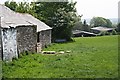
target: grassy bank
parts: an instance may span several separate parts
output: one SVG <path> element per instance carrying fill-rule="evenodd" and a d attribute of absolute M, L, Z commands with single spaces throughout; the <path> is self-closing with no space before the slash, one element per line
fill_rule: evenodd
<path fill-rule="evenodd" d="M 23 56 L 17 60 L 12 61 L 14 62 L 7 63 L 3 62 L 3 77 L 14 78 L 67 78 L 65 77 L 70 78 L 113 78 L 118 76 L 118 53 L 118 36 L 102 36 L 104 37 L 78 38 L 74 38 L 75 42 L 66 43 L 58 44 L 54 44 L 43 50 L 62 51 L 71 51 L 70 53 L 58 54 L 52 55 L 34 54 L 30 54 Z"/>

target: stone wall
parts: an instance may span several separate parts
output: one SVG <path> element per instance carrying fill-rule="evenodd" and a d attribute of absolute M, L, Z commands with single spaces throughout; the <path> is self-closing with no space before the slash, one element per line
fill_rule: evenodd
<path fill-rule="evenodd" d="M 0 34 L 1 39 L 0 40 L 0 55 L 1 53 L 0 57 L 2 57 L 3 55 L 3 60 L 10 60 L 8 61 L 12 60 L 13 57 L 18 57 L 18 54 L 21 53 L 22 53 L 26 51 L 32 52 L 36 52 L 37 50 L 37 39 L 38 37 L 39 40 L 38 44 L 39 42 L 41 46 L 39 47 L 43 48 L 51 43 L 51 30 L 48 30 L 39 32 L 39 34 L 37 37 L 37 32 L 36 31 L 37 27 L 35 26 L 18 26 L 20 27 L 12 28 L 7 28 L 9 29 L 5 28 L 1 29 L 1 33 L 3 34 Z"/>
<path fill-rule="evenodd" d="M 36 52 L 37 40 L 36 26 L 20 26 L 22 27 L 17 27 L 17 38 L 18 52 L 21 53 L 26 51 L 35 52 Z"/>
<path fill-rule="evenodd" d="M 46 31 L 42 31 L 38 33 L 38 37 L 39 39 L 38 43 L 41 43 L 42 47 L 43 48 L 51 43 L 51 30 L 44 30 Z"/>

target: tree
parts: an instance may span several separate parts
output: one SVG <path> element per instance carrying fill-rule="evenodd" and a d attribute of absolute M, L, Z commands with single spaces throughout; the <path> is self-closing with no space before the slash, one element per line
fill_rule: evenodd
<path fill-rule="evenodd" d="M 82 30 L 83 26 L 82 22 L 81 21 L 77 21 L 74 26 L 73 29 L 74 30 Z"/>
<path fill-rule="evenodd" d="M 85 31 L 90 31 L 90 27 L 87 23 L 85 19 L 83 22 L 82 30 Z"/>
<path fill-rule="evenodd" d="M 105 19 L 107 23 L 106 26 L 107 27 L 112 27 L 112 23 L 109 19 Z"/>
<path fill-rule="evenodd" d="M 106 27 L 112 27 L 112 22 L 108 19 L 106 19 L 102 17 L 93 17 L 90 22 L 90 26 L 95 27 L 101 26 Z"/>
<path fill-rule="evenodd" d="M 120 34 L 120 23 L 118 23 L 117 28 L 117 32 L 119 32 Z"/>
<path fill-rule="evenodd" d="M 17 6 L 13 7 L 16 9 L 12 9 L 11 7 L 12 6 L 10 1 L 10 3 L 6 3 L 7 6 L 8 4 L 8 7 L 15 11 L 23 13 L 29 13 L 40 20 L 44 22 L 48 25 L 53 28 L 52 31 L 52 37 L 53 41 L 56 39 L 62 39 L 71 40 L 72 33 L 72 29 L 76 22 L 79 21 L 80 21 L 80 15 L 79 17 L 76 13 L 76 7 L 75 9 L 76 1 L 75 3 L 65 2 L 41 2 L 37 1 L 39 2 L 33 2 L 30 4 L 26 2 L 22 2 L 17 4 Z"/>
<path fill-rule="evenodd" d="M 90 31 L 90 27 L 87 23 L 85 19 L 83 22 L 80 21 L 76 23 L 74 27 L 73 26 L 73 30 L 77 30 L 86 31 Z"/>
<path fill-rule="evenodd" d="M 17 3 L 14 1 L 15 2 L 11 1 L 12 2 L 6 1 L 5 4 L 5 6 L 9 7 L 11 10 L 22 13 L 31 13 L 31 14 L 35 11 L 30 7 L 34 7 L 33 6 L 32 2 L 31 5 L 29 3 L 25 2 L 21 2 Z"/>
<path fill-rule="evenodd" d="M 80 19 L 76 13 L 76 9 L 75 7 L 76 3 L 62 2 L 57 3 L 59 2 L 50 2 L 52 3 L 46 2 L 38 2 L 35 7 L 36 11 L 37 12 L 34 12 L 38 14 L 38 18 L 44 22 L 48 25 L 53 28 L 52 33 L 53 40 L 58 39 L 63 39 L 70 40 L 72 35 L 72 29 L 76 22 L 77 21 Z"/>
<path fill-rule="evenodd" d="M 6 1 L 5 4 L 5 6 L 9 7 L 11 10 L 16 11 L 16 7 L 18 6 L 17 3 L 12 1 L 13 2 Z"/>
<path fill-rule="evenodd" d="M 30 7 L 29 3 L 25 2 L 21 2 L 17 4 L 19 5 L 16 7 L 16 12 L 25 13 L 29 13 L 30 9 Z"/>

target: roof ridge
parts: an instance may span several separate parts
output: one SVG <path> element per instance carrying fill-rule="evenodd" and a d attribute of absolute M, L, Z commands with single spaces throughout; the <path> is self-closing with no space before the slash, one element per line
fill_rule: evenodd
<path fill-rule="evenodd" d="M 3 21 L 8 22 L 13 22 L 16 24 L 13 26 L 27 25 L 37 25 L 37 32 L 44 30 L 52 29 L 52 28 L 48 26 L 48 25 L 36 18 L 32 15 L 28 13 L 24 13 L 16 12 L 12 10 L 6 6 L 2 5 L 0 5 L 1 10 L 3 10 L 3 12 L 0 12 L 0 14 L 2 14 L 4 18 L 3 17 Z M 9 28 L 9 25 L 5 24 L 3 25 L 2 26 L 2 27 L 6 27 Z"/>

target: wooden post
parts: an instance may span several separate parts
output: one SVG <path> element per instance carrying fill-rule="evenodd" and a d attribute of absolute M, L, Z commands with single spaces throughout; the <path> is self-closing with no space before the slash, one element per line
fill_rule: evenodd
<path fill-rule="evenodd" d="M 42 50 L 42 45 L 39 41 L 39 43 L 37 43 L 37 53 L 40 53 Z"/>

